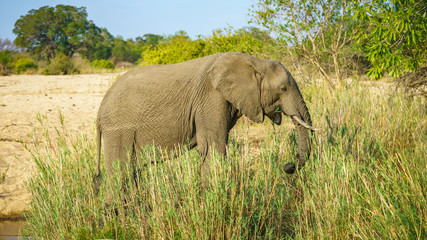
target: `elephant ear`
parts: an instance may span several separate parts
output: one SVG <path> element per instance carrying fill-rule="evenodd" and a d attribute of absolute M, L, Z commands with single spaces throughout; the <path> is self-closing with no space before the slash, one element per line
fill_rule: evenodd
<path fill-rule="evenodd" d="M 214 88 L 221 93 L 221 95 L 244 115 L 254 122 L 263 122 L 264 118 L 263 110 L 261 106 L 260 97 L 260 75 L 255 68 L 254 61 L 256 60 L 252 57 L 247 55 L 236 53 L 224 53 L 215 61 L 211 69 L 211 82 Z"/>

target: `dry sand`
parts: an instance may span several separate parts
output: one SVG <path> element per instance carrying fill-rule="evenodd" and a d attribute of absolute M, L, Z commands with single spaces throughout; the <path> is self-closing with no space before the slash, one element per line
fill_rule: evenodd
<path fill-rule="evenodd" d="M 10 219 L 22 217 L 22 213 L 27 210 L 31 196 L 25 188 L 24 183 L 34 170 L 34 164 L 29 153 L 20 141 L 27 143 L 31 147 L 32 136 L 41 134 L 41 126 L 37 119 L 37 114 L 46 115 L 50 126 L 59 126 L 59 112 L 63 115 L 69 132 L 78 134 L 87 132 L 90 137 L 94 127 L 94 122 L 99 105 L 106 91 L 119 74 L 93 74 L 91 75 L 57 76 L 24 75 L 0 77 L 0 177 L 7 169 L 5 181 L 0 184 L 0 219 Z"/>

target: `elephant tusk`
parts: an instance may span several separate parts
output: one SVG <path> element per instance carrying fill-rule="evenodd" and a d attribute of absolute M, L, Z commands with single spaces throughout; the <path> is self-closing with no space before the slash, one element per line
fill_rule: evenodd
<path fill-rule="evenodd" d="M 320 130 L 313 127 L 305 122 L 300 118 L 299 117 L 294 115 L 294 116 L 291 117 L 297 121 L 297 122 L 303 126 L 308 129 L 310 129 L 314 131 L 316 131 Z"/>

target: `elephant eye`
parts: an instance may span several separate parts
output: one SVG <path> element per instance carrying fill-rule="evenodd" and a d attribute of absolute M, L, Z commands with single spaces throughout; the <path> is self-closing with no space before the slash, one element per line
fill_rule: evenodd
<path fill-rule="evenodd" d="M 287 90 L 286 86 L 285 86 L 281 88 L 284 92 L 285 91 Z"/>

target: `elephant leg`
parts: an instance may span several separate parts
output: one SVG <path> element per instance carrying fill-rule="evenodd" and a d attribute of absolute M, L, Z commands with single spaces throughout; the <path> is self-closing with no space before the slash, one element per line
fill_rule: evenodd
<path fill-rule="evenodd" d="M 198 129 L 197 138 L 197 149 L 202 161 L 201 164 L 200 175 L 201 173 L 201 182 L 203 187 L 208 186 L 210 181 L 211 175 L 211 169 L 210 165 L 212 160 L 213 154 L 212 149 L 216 155 L 225 157 L 226 153 L 226 145 L 228 137 L 228 134 L 226 130 L 222 131 L 216 131 L 202 130 Z"/>
<path fill-rule="evenodd" d="M 133 131 L 118 131 L 115 133 L 105 133 L 104 144 L 104 151 L 107 175 L 106 180 L 107 187 L 105 196 L 106 204 L 110 206 L 112 201 L 113 187 L 113 179 L 115 172 L 114 163 L 119 161 L 120 165 L 121 173 L 122 178 L 125 179 L 126 174 L 125 161 L 132 161 L 133 155 L 135 155 L 133 147 L 134 147 L 134 135 Z"/>

